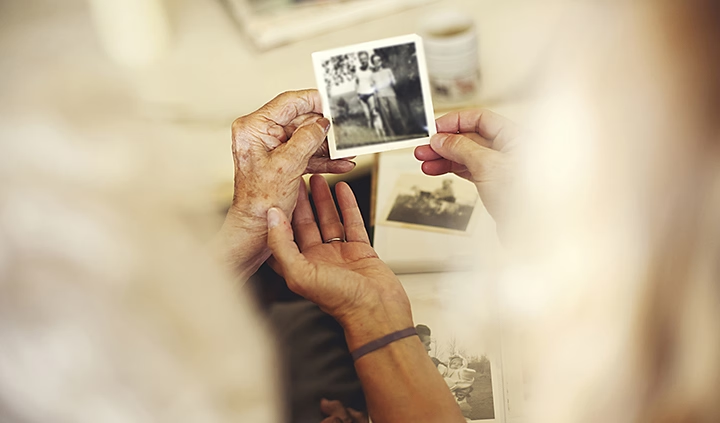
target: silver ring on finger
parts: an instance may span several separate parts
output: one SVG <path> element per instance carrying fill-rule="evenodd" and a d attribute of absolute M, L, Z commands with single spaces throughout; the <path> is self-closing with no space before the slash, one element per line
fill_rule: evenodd
<path fill-rule="evenodd" d="M 338 242 L 346 242 L 346 240 L 344 238 L 340 237 L 335 237 L 324 241 L 324 243 L 329 244 L 327 243 Z"/>

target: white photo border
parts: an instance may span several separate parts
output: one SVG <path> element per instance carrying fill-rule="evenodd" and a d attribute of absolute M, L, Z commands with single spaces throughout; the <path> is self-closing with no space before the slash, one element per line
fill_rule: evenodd
<path fill-rule="evenodd" d="M 326 88 L 322 65 L 323 61 L 335 56 L 348 53 L 355 53 L 361 50 L 367 50 L 411 43 L 415 43 L 417 61 L 422 93 L 428 136 L 414 139 L 339 149 L 337 147 L 333 125 L 331 125 L 328 135 L 329 154 L 331 159 L 336 159 L 401 149 L 429 144 L 430 137 L 436 134 L 435 116 L 422 38 L 416 34 L 406 35 L 351 45 L 313 53 L 312 57 L 317 86 L 323 102 L 323 115 L 333 122 L 330 106 L 329 95 Z"/>

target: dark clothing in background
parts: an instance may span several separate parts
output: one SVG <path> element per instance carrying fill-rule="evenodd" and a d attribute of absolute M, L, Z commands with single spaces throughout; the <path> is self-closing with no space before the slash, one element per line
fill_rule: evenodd
<path fill-rule="evenodd" d="M 285 362 L 285 388 L 290 407 L 290 422 L 295 423 L 318 423 L 325 418 L 320 411 L 320 400 L 324 398 L 341 401 L 345 406 L 366 412 L 365 398 L 344 338 L 344 333 L 340 325 L 330 316 L 321 311 L 317 306 L 305 300 L 286 303 L 276 303 L 270 307 L 270 321 L 276 332 L 281 355 Z"/>
<path fill-rule="evenodd" d="M 276 339 L 281 370 L 284 400 L 287 421 L 293 423 L 320 423 L 325 417 L 320 410 L 320 402 L 322 398 L 341 401 L 345 406 L 361 411 L 367 412 L 364 394 L 345 340 L 343 329 L 333 318 L 322 311 L 314 304 L 289 291 L 284 281 L 267 266 L 263 265 L 261 269 L 248 283 L 246 288 L 251 290 L 264 310 Z"/>

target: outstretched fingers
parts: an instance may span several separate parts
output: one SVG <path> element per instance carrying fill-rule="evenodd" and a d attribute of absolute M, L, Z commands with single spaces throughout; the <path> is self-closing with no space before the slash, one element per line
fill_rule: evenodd
<path fill-rule="evenodd" d="M 324 241 L 339 238 L 345 240 L 345 233 L 331 192 L 327 182 L 321 175 L 313 175 L 310 180 L 313 200 L 317 213 L 318 221 L 321 233 Z"/>
<path fill-rule="evenodd" d="M 295 235 L 296 242 L 302 252 L 322 243 L 319 229 L 309 200 L 305 183 L 301 181 L 296 208 L 293 214 L 292 225 Z"/>
<path fill-rule="evenodd" d="M 335 189 L 338 205 L 342 213 L 345 233 L 348 242 L 360 242 L 370 244 L 369 237 L 365 228 L 363 219 L 354 194 L 348 183 L 342 182 L 337 184 Z"/>

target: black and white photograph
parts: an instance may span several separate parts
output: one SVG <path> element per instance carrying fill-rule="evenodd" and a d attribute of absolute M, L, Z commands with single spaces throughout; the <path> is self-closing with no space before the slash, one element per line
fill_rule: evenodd
<path fill-rule="evenodd" d="M 423 230 L 447 232 L 462 234 L 469 234 L 473 217 L 478 200 L 477 190 L 473 184 L 454 175 L 450 175 L 440 178 L 414 174 L 403 174 L 398 177 L 389 208 L 380 224 L 400 226 Z"/>
<path fill-rule="evenodd" d="M 504 422 L 503 378 L 500 339 L 494 329 L 491 299 L 487 296 L 476 296 L 480 291 L 476 290 L 472 279 L 476 273 L 470 272 L 462 272 L 451 275 L 405 275 L 402 280 L 412 306 L 416 332 L 429 357 L 446 384 L 466 420 L 475 422 L 494 423 Z M 468 321 L 473 321 L 475 326 L 469 326 Z"/>
<path fill-rule="evenodd" d="M 418 335 L 433 363 L 444 379 L 449 389 L 453 395 L 464 417 L 470 421 L 495 419 L 495 407 L 493 394 L 492 365 L 488 355 L 480 351 L 469 348 L 451 332 L 444 332 L 438 328 L 419 319 L 416 328 Z"/>
<path fill-rule="evenodd" d="M 411 147 L 429 143 L 429 137 L 435 133 L 434 115 L 421 37 L 415 35 L 408 35 L 335 49 L 312 54 L 319 91 L 323 99 L 323 112 L 332 122 L 328 138 L 331 158 L 338 158 Z"/>

